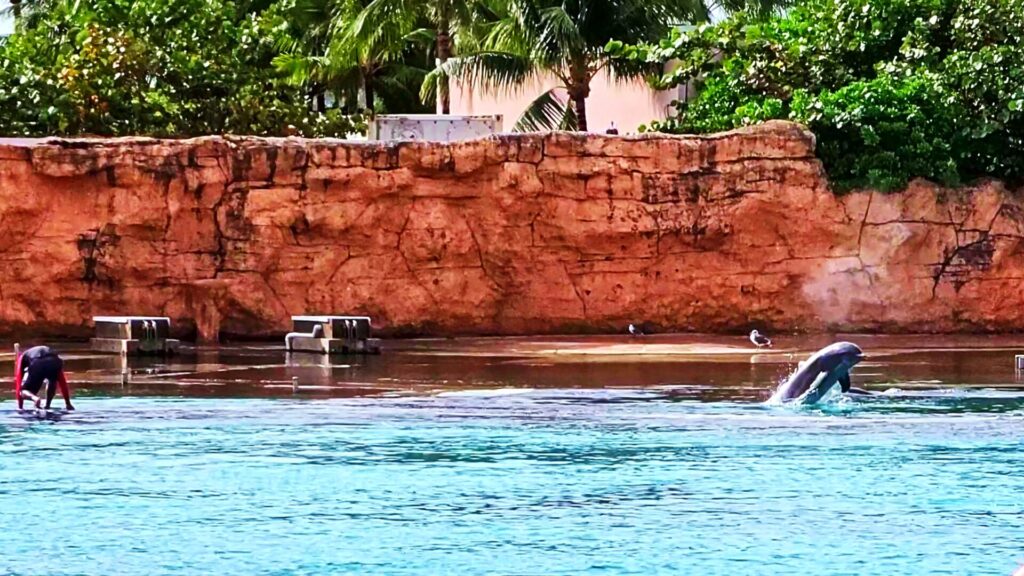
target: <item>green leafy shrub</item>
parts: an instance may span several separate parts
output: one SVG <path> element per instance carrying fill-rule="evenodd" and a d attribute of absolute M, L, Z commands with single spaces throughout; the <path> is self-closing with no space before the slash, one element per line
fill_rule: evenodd
<path fill-rule="evenodd" d="M 272 135 L 294 133 L 338 136 L 361 128 L 361 119 L 332 111 L 330 116 L 311 112 L 307 95 L 299 88 L 288 85 L 271 66 L 281 34 L 286 33 L 285 16 L 272 9 L 256 9 L 232 0 L 53 0 L 40 2 L 34 12 L 20 21 L 15 32 L 0 45 L 0 131 L 7 135 L 147 135 L 176 137 L 221 133 Z"/>
<path fill-rule="evenodd" d="M 761 22 L 740 14 L 714 26 L 704 26 L 685 34 L 676 32 L 656 46 L 607 46 L 617 57 L 633 61 L 673 63 L 672 70 L 651 82 L 662 89 L 694 81 L 701 88 L 696 98 L 678 103 L 675 116 L 650 124 L 652 130 L 680 133 L 700 133 L 729 129 L 774 118 L 787 118 L 807 124 L 818 137 L 818 152 L 837 188 L 868 187 L 891 191 L 920 176 L 950 185 L 979 177 L 997 177 L 1016 182 L 1024 181 L 1024 0 L 804 0 L 784 16 Z"/>
<path fill-rule="evenodd" d="M 924 79 L 900 79 L 884 76 L 871 80 L 854 82 L 835 91 L 824 91 L 816 97 L 804 91 L 795 93 L 791 102 L 790 118 L 808 125 L 820 139 L 818 154 L 828 160 L 830 173 L 840 178 L 844 187 L 868 187 L 884 190 L 900 189 L 912 178 L 923 177 L 949 185 L 959 184 L 956 153 L 959 148 L 955 126 L 958 119 L 957 109 L 939 88 Z"/>

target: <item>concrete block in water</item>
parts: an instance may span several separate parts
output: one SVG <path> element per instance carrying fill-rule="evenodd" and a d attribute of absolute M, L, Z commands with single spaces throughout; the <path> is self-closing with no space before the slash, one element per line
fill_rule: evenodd
<path fill-rule="evenodd" d="M 286 335 L 286 349 L 290 352 L 302 352 L 333 355 L 338 354 L 380 354 L 380 340 L 371 337 L 371 321 L 369 317 L 346 316 L 293 316 L 293 332 Z"/>
<path fill-rule="evenodd" d="M 98 316 L 93 318 L 97 336 L 90 341 L 91 349 L 96 352 L 113 354 L 136 355 L 172 355 L 179 351 L 180 341 L 169 338 L 170 330 L 170 319 L 165 317 L 115 316 Z"/>

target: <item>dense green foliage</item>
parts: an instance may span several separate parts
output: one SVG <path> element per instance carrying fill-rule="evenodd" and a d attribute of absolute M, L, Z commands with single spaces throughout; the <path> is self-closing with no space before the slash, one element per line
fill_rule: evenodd
<path fill-rule="evenodd" d="M 585 106 L 591 80 L 599 71 L 611 68 L 617 76 L 628 78 L 650 68 L 644 63 L 609 60 L 603 49 L 608 40 L 655 41 L 679 21 L 706 21 L 713 6 L 765 16 L 791 0 L 25 0 L 16 8 L 16 32 L 0 44 L 0 133 L 11 135 L 75 134 L 184 136 L 211 133 L 342 135 L 365 128 L 361 115 L 383 112 L 399 113 L 449 111 L 449 79 L 474 80 L 476 88 L 513 89 L 543 74 L 554 74 L 563 85 L 544 94 L 524 113 L 520 128 L 586 127 Z"/>
<path fill-rule="evenodd" d="M 373 111 L 430 112 L 431 108 L 419 101 L 419 89 L 426 74 L 433 65 L 430 49 L 435 43 L 434 33 L 422 10 L 404 12 L 371 0 L 279 0 L 279 7 L 286 13 L 291 32 L 279 44 L 282 53 L 275 57 L 274 64 L 294 84 L 308 89 L 317 100 L 316 108 L 325 107 L 324 97 L 328 92 L 351 107 Z"/>
<path fill-rule="evenodd" d="M 819 154 L 839 188 L 870 186 L 888 190 L 903 186 L 910 178 L 925 177 L 948 185 L 987 175 L 1019 182 L 1024 176 L 1024 0 L 806 0 L 783 16 L 756 23 L 741 14 L 715 26 L 705 26 L 684 34 L 675 33 L 657 45 L 609 44 L 608 49 L 624 60 L 654 63 L 678 60 L 678 66 L 654 82 L 663 88 L 694 82 L 700 91 L 694 99 L 677 103 L 678 113 L 667 121 L 652 123 L 651 129 L 670 132 L 705 132 L 723 130 L 775 118 L 788 118 L 807 124 L 818 136 Z"/>
<path fill-rule="evenodd" d="M 471 44 L 475 42 L 475 31 L 479 22 L 488 20 L 490 15 L 488 8 L 490 0 L 370 0 L 362 11 L 353 21 L 348 40 L 358 45 L 393 42 L 397 39 L 405 39 L 413 37 L 429 38 L 433 56 L 442 67 L 454 54 L 455 47 L 459 44 Z M 448 82 L 446 77 L 432 84 L 433 89 L 427 90 L 425 95 L 436 96 L 441 113 L 450 115 L 450 96 Z"/>
<path fill-rule="evenodd" d="M 285 14 L 267 3 L 221 0 L 45 0 L 32 3 L 31 10 L 18 20 L 16 33 L 6 39 L 0 49 L 0 129 L 7 135 L 84 134 L 107 135 L 142 134 L 180 136 L 215 133 L 279 134 L 297 132 L 309 135 L 341 135 L 359 129 L 357 117 L 346 116 L 339 110 L 312 112 L 304 91 L 285 82 L 271 65 L 280 38 L 288 29 Z"/>

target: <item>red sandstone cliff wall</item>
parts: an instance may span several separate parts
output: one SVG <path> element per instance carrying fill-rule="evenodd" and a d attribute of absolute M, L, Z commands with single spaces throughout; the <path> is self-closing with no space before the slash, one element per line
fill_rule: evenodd
<path fill-rule="evenodd" d="M 665 330 L 714 331 L 760 326 L 778 330 L 1013 331 L 1024 327 L 1024 201 L 995 184 L 953 191 L 918 183 L 902 194 L 858 193 L 837 197 L 829 191 L 809 133 L 789 123 L 775 123 L 711 137 L 508 136 L 457 144 L 385 144 L 285 139 L 239 139 L 63 141 L 0 144 L 0 332 L 88 332 L 91 315 L 107 313 L 166 314 L 183 326 L 242 335 L 281 333 L 297 313 L 361 313 L 392 332 L 500 334 L 575 331 L 621 331 L 628 322 L 646 322 Z"/>

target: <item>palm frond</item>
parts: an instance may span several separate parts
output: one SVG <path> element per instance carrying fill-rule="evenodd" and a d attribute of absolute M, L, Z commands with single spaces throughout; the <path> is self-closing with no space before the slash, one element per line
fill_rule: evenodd
<path fill-rule="evenodd" d="M 354 19 L 349 22 L 342 22 L 350 37 L 366 44 L 381 45 L 394 45 L 400 42 L 408 32 L 417 28 L 416 24 L 422 14 L 423 6 L 415 0 L 373 0 L 362 9 Z"/>
<path fill-rule="evenodd" d="M 428 28 L 423 28 L 421 27 L 406 33 L 404 37 L 405 42 L 414 46 L 432 46 L 436 39 L 436 31 Z"/>
<path fill-rule="evenodd" d="M 414 18 L 399 11 L 405 0 L 374 0 L 364 7 L 362 2 L 355 0 L 347 0 L 347 7 L 336 13 L 330 32 L 325 53 L 328 69 L 340 74 L 356 67 L 369 74 L 390 63 L 401 62 L 407 55 L 410 49 L 418 43 L 422 44 L 429 35 L 429 31 L 415 26 Z M 368 24 L 376 19 L 374 27 Z"/>
<path fill-rule="evenodd" d="M 569 13 L 565 10 L 564 5 L 547 8 L 541 11 L 537 39 L 533 52 L 536 57 L 549 61 L 555 61 L 581 54 L 586 50 L 586 40 L 582 37 L 580 28 Z"/>
<path fill-rule="evenodd" d="M 426 10 L 430 19 L 436 23 L 448 22 L 448 32 L 454 34 L 471 26 L 477 14 L 474 6 L 474 2 L 466 0 L 419 0 Z"/>
<path fill-rule="evenodd" d="M 323 63 L 321 58 L 292 53 L 286 53 L 275 56 L 272 60 L 272 64 L 277 71 L 284 76 L 287 83 L 297 86 L 304 86 L 316 81 L 320 75 L 318 70 Z"/>
<path fill-rule="evenodd" d="M 421 85 L 420 92 L 420 102 L 428 104 L 436 100 L 438 88 L 447 77 L 444 71 L 439 67 L 426 74 Z"/>
<path fill-rule="evenodd" d="M 563 96 L 564 87 L 557 87 L 543 93 L 530 104 L 517 121 L 512 130 L 519 132 L 540 132 L 556 130 L 576 130 L 578 120 L 567 96 Z"/>
<path fill-rule="evenodd" d="M 424 80 L 421 97 L 425 101 L 436 93 L 437 87 L 442 80 L 452 78 L 486 90 L 501 91 L 508 91 L 518 87 L 528 81 L 537 77 L 539 70 L 534 61 L 522 55 L 498 52 L 484 52 L 467 56 L 452 58 L 429 73 Z"/>
<path fill-rule="evenodd" d="M 715 10 L 731 13 L 745 12 L 758 19 L 766 19 L 780 14 L 787 8 L 796 4 L 795 0 L 706 0 L 701 2 L 709 16 Z"/>
<path fill-rule="evenodd" d="M 274 42 L 274 46 L 277 51 L 281 53 L 297 53 L 304 50 L 303 39 L 290 35 L 282 34 L 277 37 Z"/>
<path fill-rule="evenodd" d="M 22 18 L 30 17 L 37 15 L 53 8 L 56 3 L 50 0 L 23 0 L 19 8 L 16 9 L 14 5 L 8 5 L 0 10 L 0 17 L 7 18 L 13 18 L 16 11 L 20 11 Z"/>
<path fill-rule="evenodd" d="M 482 40 L 482 47 L 481 51 L 486 50 L 519 54 L 528 54 L 534 43 L 530 35 L 525 33 L 519 21 L 507 18 L 491 24 Z"/>
<path fill-rule="evenodd" d="M 420 84 L 428 73 L 425 69 L 400 63 L 390 65 L 382 71 L 382 79 L 378 79 L 378 83 L 389 82 L 408 87 Z"/>

